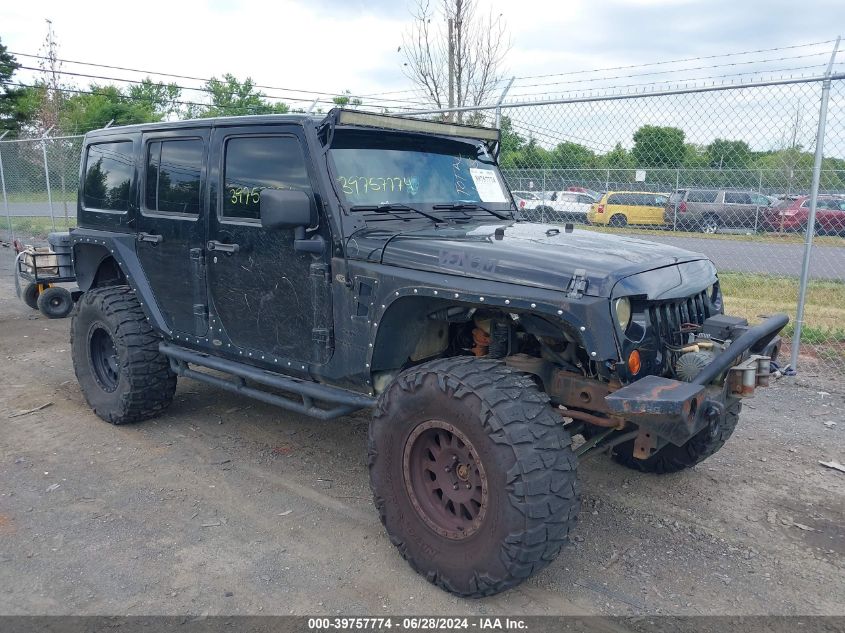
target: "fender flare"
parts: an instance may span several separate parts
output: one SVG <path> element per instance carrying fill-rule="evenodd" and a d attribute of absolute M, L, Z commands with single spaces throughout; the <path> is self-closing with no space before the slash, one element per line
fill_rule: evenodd
<path fill-rule="evenodd" d="M 168 337 L 172 334 L 160 309 L 147 279 L 137 259 L 135 251 L 135 234 L 117 234 L 104 231 L 77 229 L 71 233 L 72 241 L 72 250 L 78 285 L 83 292 L 91 288 L 102 265 L 110 259 L 113 259 L 127 284 L 138 296 L 140 304 L 153 328 Z"/>

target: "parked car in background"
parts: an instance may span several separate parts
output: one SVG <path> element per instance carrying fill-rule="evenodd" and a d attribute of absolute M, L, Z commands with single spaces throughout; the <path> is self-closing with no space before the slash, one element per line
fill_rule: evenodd
<path fill-rule="evenodd" d="M 540 193 L 540 202 L 529 216 L 532 221 L 545 222 L 552 221 L 585 223 L 587 219 L 587 214 L 591 206 L 596 200 L 588 194 L 571 191 L 547 191 Z"/>
<path fill-rule="evenodd" d="M 629 191 L 611 191 L 603 195 L 600 200 L 592 205 L 587 217 L 590 224 L 603 224 L 619 227 L 630 225 L 664 225 L 664 209 L 669 200 L 669 195 L 664 193 Z"/>
<path fill-rule="evenodd" d="M 539 194 L 531 191 L 520 190 L 511 192 L 517 205 L 524 214 L 533 210 L 543 202 Z"/>
<path fill-rule="evenodd" d="M 578 186 L 570 186 L 566 188 L 568 192 L 569 191 L 587 194 L 595 200 L 593 201 L 598 201 L 604 193 L 584 187 Z"/>
<path fill-rule="evenodd" d="M 805 195 L 782 200 L 775 206 L 767 210 L 763 219 L 763 226 L 766 230 L 779 232 L 790 231 L 806 231 L 809 218 L 810 196 Z M 816 226 L 816 232 L 821 235 L 845 235 L 845 197 L 821 195 L 817 197 Z"/>
<path fill-rule="evenodd" d="M 671 195 L 665 209 L 665 223 L 676 228 L 699 231 L 707 233 L 715 233 L 724 228 L 740 228 L 754 230 L 759 229 L 762 216 L 772 203 L 769 197 L 755 192 L 718 189 L 690 189 L 678 189 Z"/>

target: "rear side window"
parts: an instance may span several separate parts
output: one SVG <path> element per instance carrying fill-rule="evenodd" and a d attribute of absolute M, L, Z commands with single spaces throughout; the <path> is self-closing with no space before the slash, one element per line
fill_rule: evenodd
<path fill-rule="evenodd" d="M 742 192 L 725 192 L 724 199 L 725 204 L 753 204 L 750 194 Z"/>
<path fill-rule="evenodd" d="M 629 204 L 628 200 L 628 196 L 625 194 L 616 194 L 608 195 L 607 204 L 614 205 L 618 205 Z"/>
<path fill-rule="evenodd" d="M 200 189 L 204 150 L 203 141 L 199 139 L 154 141 L 148 145 L 145 190 L 145 208 L 152 211 L 177 214 L 198 215 L 200 211 Z"/>
<path fill-rule="evenodd" d="M 307 172 L 304 155 L 299 141 L 293 136 L 269 136 L 267 137 L 237 137 L 229 139 L 226 144 L 225 155 L 223 201 L 223 216 L 227 218 L 256 220 L 260 218 L 259 208 L 260 192 L 265 188 L 302 190 L 310 192 L 310 183 Z"/>
<path fill-rule="evenodd" d="M 683 200 L 684 196 L 686 192 L 685 190 L 680 190 L 671 194 L 669 200 L 673 203 L 678 203 Z"/>
<path fill-rule="evenodd" d="M 131 182 L 134 170 L 134 160 L 133 143 L 129 141 L 115 142 L 89 145 L 87 151 L 85 173 L 83 185 L 83 205 L 86 209 L 123 212 L 128 211 L 129 206 Z"/>
<path fill-rule="evenodd" d="M 718 195 L 718 191 L 712 190 L 689 190 L 686 201 L 692 203 L 715 203 Z"/>

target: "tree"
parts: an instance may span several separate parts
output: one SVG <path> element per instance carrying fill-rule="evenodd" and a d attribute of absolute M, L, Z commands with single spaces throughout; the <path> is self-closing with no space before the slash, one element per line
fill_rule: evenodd
<path fill-rule="evenodd" d="M 206 91 L 211 95 L 211 104 L 196 111 L 189 112 L 191 115 L 202 117 L 232 116 L 279 113 L 288 113 L 289 107 L 281 102 L 271 103 L 266 100 L 266 95 L 256 89 L 253 81 L 249 76 L 241 83 L 233 74 L 225 73 L 222 80 L 212 77 L 205 85 Z"/>
<path fill-rule="evenodd" d="M 351 91 L 345 90 L 342 94 L 335 97 L 331 100 L 339 107 L 347 107 L 356 108 L 362 105 L 362 99 L 351 96 Z"/>
<path fill-rule="evenodd" d="M 14 74 L 19 67 L 15 58 L 0 41 L 0 134 L 7 130 L 17 133 L 33 118 L 38 108 L 38 100 L 33 98 L 34 92 L 31 88 L 10 86 Z"/>
<path fill-rule="evenodd" d="M 555 167 L 564 168 L 577 168 L 590 167 L 595 164 L 596 157 L 594 152 L 588 148 L 580 144 L 567 141 L 559 144 L 553 149 L 551 159 Z"/>
<path fill-rule="evenodd" d="M 600 163 L 604 167 L 611 169 L 620 169 L 631 168 L 633 167 L 631 157 L 622 145 L 621 143 L 617 142 L 613 149 L 600 157 Z"/>
<path fill-rule="evenodd" d="M 500 121 L 500 165 L 507 168 L 515 167 L 514 162 L 515 158 L 526 143 L 525 138 L 520 135 L 514 128 L 511 118 L 503 114 Z"/>
<path fill-rule="evenodd" d="M 745 168 L 749 163 L 751 159 L 751 153 L 750 148 L 747 142 L 739 140 L 729 140 L 716 138 L 711 144 L 707 146 L 706 151 L 709 166 L 718 169 L 726 169 Z"/>
<path fill-rule="evenodd" d="M 141 84 L 132 86 L 125 93 L 117 86 L 109 84 L 105 85 L 91 84 L 88 89 L 64 98 L 59 118 L 60 129 L 77 134 L 104 127 L 109 124 L 122 125 L 160 121 L 173 112 L 181 90 L 173 85 L 157 84 L 146 78 Z"/>
<path fill-rule="evenodd" d="M 672 127 L 665 127 L 646 125 L 639 128 L 633 135 L 634 144 L 632 155 L 638 167 L 666 167 L 675 168 L 681 165 L 685 157 L 684 132 L 680 129 Z"/>
<path fill-rule="evenodd" d="M 181 95 L 181 88 L 175 83 L 166 84 L 153 82 L 148 76 L 139 84 L 131 85 L 127 91 L 127 98 L 140 106 L 146 111 L 150 113 L 150 120 L 158 121 L 173 116 L 178 116 L 180 109 L 179 99 Z"/>
<path fill-rule="evenodd" d="M 501 14 L 495 18 L 491 12 L 486 15 L 480 13 L 477 0 L 442 0 L 438 10 L 433 8 L 431 0 L 418 0 L 412 24 L 403 37 L 402 51 L 405 59 L 403 70 L 431 104 L 438 108 L 479 105 L 489 100 L 503 76 L 503 60 L 510 47 L 506 25 Z M 462 120 L 462 115 L 458 112 L 457 119 Z"/>
<path fill-rule="evenodd" d="M 42 94 L 37 119 L 38 134 L 45 134 L 49 129 L 61 133 L 60 120 L 65 91 L 61 81 L 61 71 L 62 63 L 59 58 L 58 45 L 52 26 L 52 21 L 47 18 L 48 31 L 40 52 L 39 64 L 42 76 L 39 82 Z"/>

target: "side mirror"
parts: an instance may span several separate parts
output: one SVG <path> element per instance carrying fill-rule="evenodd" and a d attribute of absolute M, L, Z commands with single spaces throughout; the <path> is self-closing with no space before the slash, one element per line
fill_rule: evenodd
<path fill-rule="evenodd" d="M 309 197 L 304 191 L 296 190 L 263 189 L 260 193 L 259 207 L 262 226 L 267 229 L 287 229 L 312 226 L 313 222 L 312 204 Z"/>

